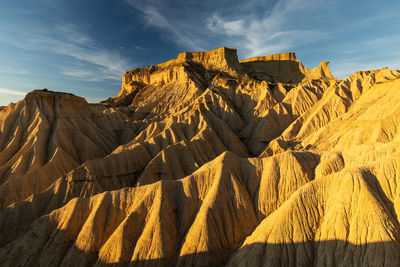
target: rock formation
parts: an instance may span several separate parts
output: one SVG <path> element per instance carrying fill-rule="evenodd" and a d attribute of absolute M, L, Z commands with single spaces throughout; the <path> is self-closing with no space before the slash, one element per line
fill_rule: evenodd
<path fill-rule="evenodd" d="M 124 74 L 120 93 L 98 104 L 89 104 L 82 98 L 70 94 L 39 90 L 29 93 L 24 100 L 0 109 L 0 266 L 313 266 L 395 266 L 400 265 L 400 197 L 398 187 L 400 176 L 400 71 L 386 69 L 358 72 L 342 80 L 333 77 L 326 61 L 310 71 L 292 53 L 264 56 L 239 61 L 235 49 L 221 48 L 213 51 L 182 53 L 175 59 L 158 65 L 131 70 Z"/>

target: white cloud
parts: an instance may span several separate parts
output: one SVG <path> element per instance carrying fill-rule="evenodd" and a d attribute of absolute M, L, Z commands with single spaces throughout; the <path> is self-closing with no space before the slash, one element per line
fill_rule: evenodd
<path fill-rule="evenodd" d="M 0 93 L 10 95 L 24 96 L 27 94 L 24 92 L 13 90 L 8 89 L 0 88 Z"/>
<path fill-rule="evenodd" d="M 0 73 L 7 74 L 8 74 L 25 75 L 29 73 L 27 70 L 23 69 L 19 69 L 14 67 L 4 66 L 0 66 Z"/>
<path fill-rule="evenodd" d="M 98 76 L 105 80 L 105 79 L 120 80 L 123 73 L 133 67 L 119 54 L 100 47 L 98 47 L 91 42 L 89 37 L 83 35 L 72 31 L 69 34 L 65 39 L 61 39 L 51 36 L 34 37 L 27 40 L 35 49 L 41 50 L 45 49 L 59 55 L 68 56 L 72 57 L 85 64 L 88 70 L 94 68 L 99 72 Z M 73 77 L 80 78 L 83 76 L 79 74 Z M 70 72 L 70 74 L 79 73 L 77 72 Z M 94 66 L 87 66 L 88 63 Z M 73 38 L 75 34 L 77 38 Z"/>
<path fill-rule="evenodd" d="M 208 29 L 216 33 L 221 34 L 226 34 L 230 36 L 241 35 L 245 32 L 244 23 L 244 21 L 242 20 L 225 21 L 217 15 L 215 13 L 213 16 L 209 17 L 206 24 Z"/>
<path fill-rule="evenodd" d="M 87 80 L 88 77 L 93 80 L 96 75 L 96 81 L 111 80 L 116 80 L 120 81 L 123 73 L 128 70 L 135 67 L 127 61 L 118 51 L 113 51 L 109 49 L 99 46 L 98 43 L 76 25 L 68 24 L 62 25 L 56 25 L 52 31 L 41 30 L 26 32 L 22 32 L 16 37 L 12 38 L 8 36 L 2 40 L 2 41 L 21 49 L 39 51 L 69 57 L 75 61 L 73 62 L 60 64 L 61 74 L 67 75 L 77 79 Z M 89 77 L 89 73 L 94 76 Z"/>
<path fill-rule="evenodd" d="M 171 16 L 170 12 L 169 7 L 155 0 L 144 1 L 132 0 L 125 0 L 130 6 L 138 10 L 143 14 L 146 25 L 153 27 L 158 28 L 164 31 L 164 36 L 175 43 L 182 47 L 194 50 L 203 50 L 201 43 L 202 43 L 196 34 L 194 27 L 202 27 L 202 25 L 198 25 L 192 24 L 184 19 L 183 17 L 175 16 Z M 193 16 L 197 16 L 194 13 Z"/>
<path fill-rule="evenodd" d="M 88 82 L 100 82 L 106 80 L 111 80 L 120 81 L 123 74 L 119 75 L 114 75 L 105 73 L 100 70 L 96 69 L 92 69 L 84 68 L 83 67 L 78 65 L 78 66 L 61 67 L 60 69 L 60 73 L 67 76 L 71 77 L 77 80 L 82 80 Z"/>
<path fill-rule="evenodd" d="M 328 37 L 328 34 L 319 31 L 307 29 L 295 29 L 289 25 L 293 23 L 298 15 L 312 8 L 316 8 L 318 5 L 317 1 L 311 0 L 304 1 L 298 0 L 293 0 L 285 1 L 281 0 L 276 3 L 272 9 L 267 12 L 262 17 L 252 16 L 247 16 L 241 20 L 233 20 L 225 19 L 218 14 L 214 14 L 208 18 L 207 28 L 211 31 L 229 37 L 233 36 L 237 38 L 228 40 L 236 47 L 247 57 L 279 52 L 293 48 L 297 46 L 313 42 Z"/>
<path fill-rule="evenodd" d="M 72 43 L 83 45 L 91 45 L 95 42 L 94 41 L 91 37 L 86 34 L 82 34 L 77 26 L 72 24 L 61 24 L 63 25 L 58 25 L 55 27 L 56 31 L 60 33 L 67 40 Z"/>
<path fill-rule="evenodd" d="M 226 46 L 237 48 L 241 54 L 246 57 L 275 53 L 294 48 L 297 46 L 317 41 L 328 36 L 326 33 L 311 29 L 300 29 L 296 23 L 297 17 L 328 3 L 316 0 L 279 0 L 272 5 L 256 0 L 243 2 L 233 1 L 224 9 L 224 13 L 218 12 L 207 14 L 208 10 L 189 9 L 189 3 L 173 5 L 166 1 L 154 0 L 145 1 L 131 0 L 125 0 L 129 5 L 142 12 L 146 25 L 159 29 L 161 35 L 165 36 L 186 50 L 205 50 Z"/>

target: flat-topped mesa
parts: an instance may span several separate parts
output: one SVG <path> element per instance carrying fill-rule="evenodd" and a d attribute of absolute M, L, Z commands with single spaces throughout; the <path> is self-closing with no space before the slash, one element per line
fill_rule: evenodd
<path fill-rule="evenodd" d="M 148 85 L 155 86 L 160 86 L 174 82 L 181 82 L 185 83 L 191 79 L 189 73 L 198 72 L 204 72 L 204 69 L 211 71 L 217 71 L 237 77 L 245 73 L 251 77 L 259 80 L 263 80 L 271 82 L 298 83 L 304 80 L 317 79 L 335 79 L 330 72 L 327 62 L 323 62 L 317 67 L 311 70 L 305 67 L 296 57 L 295 53 L 292 52 L 255 57 L 239 61 L 236 49 L 221 47 L 221 48 L 209 51 L 199 52 L 184 52 L 179 54 L 177 58 L 163 63 L 152 66 L 134 69 L 125 73 L 122 79 L 122 87 L 120 91 L 111 101 L 125 97 Z"/>
<path fill-rule="evenodd" d="M 180 53 L 176 59 L 173 59 L 163 63 L 152 66 L 141 68 L 137 68 L 133 70 L 126 72 L 123 77 L 123 85 L 133 81 L 149 84 L 160 82 L 159 79 L 151 76 L 158 76 L 159 72 L 167 70 L 171 73 L 171 68 L 177 67 L 177 70 L 185 62 L 194 62 L 200 64 L 207 69 L 212 69 L 229 72 L 232 72 L 239 67 L 239 63 L 236 49 L 232 49 L 223 47 L 215 50 L 203 52 L 186 52 Z M 173 74 L 168 74 L 173 80 Z M 175 75 L 175 79 L 179 77 Z"/>
<path fill-rule="evenodd" d="M 119 93 L 114 98 L 124 97 L 130 94 L 139 88 L 144 85 L 153 85 L 157 86 L 176 81 L 180 81 L 184 82 L 188 80 L 188 74 L 186 70 L 187 63 L 193 62 L 198 64 L 209 70 L 215 70 L 232 74 L 236 74 L 240 66 L 239 63 L 236 49 L 223 47 L 215 50 L 203 52 L 186 52 L 180 53 L 176 59 L 173 59 L 163 63 L 152 66 L 141 68 L 137 68 L 127 72 L 123 75 L 122 82 L 122 87 Z"/>
<path fill-rule="evenodd" d="M 252 62 L 257 61 L 272 61 L 272 60 L 276 61 L 283 60 L 298 61 L 294 52 L 289 52 L 287 53 L 273 54 L 271 55 L 254 57 L 247 59 L 241 60 L 240 63 Z"/>
<path fill-rule="evenodd" d="M 331 73 L 327 62 L 321 62 L 319 66 L 311 70 L 304 66 L 296 57 L 295 53 L 290 52 L 288 53 L 274 54 L 272 55 L 255 57 L 239 61 L 240 63 L 241 69 L 246 72 L 251 76 L 255 78 L 274 82 L 297 83 L 304 80 L 317 79 L 335 79 Z"/>

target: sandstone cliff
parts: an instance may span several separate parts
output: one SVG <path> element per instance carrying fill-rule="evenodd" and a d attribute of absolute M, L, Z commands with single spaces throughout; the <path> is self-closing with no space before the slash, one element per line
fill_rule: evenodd
<path fill-rule="evenodd" d="M 82 98 L 69 94 L 38 90 L 28 94 L 25 99 L 0 110 L 0 266 L 324 266 L 400 266 L 400 198 L 398 194 L 400 156 L 400 71 L 386 69 L 358 72 L 341 81 L 333 77 L 326 62 L 311 70 L 302 65 L 293 53 L 264 56 L 239 61 L 235 49 L 222 48 L 213 51 L 180 53 L 176 59 L 158 65 L 135 69 L 124 74 L 120 93 L 99 104 L 89 104 Z"/>

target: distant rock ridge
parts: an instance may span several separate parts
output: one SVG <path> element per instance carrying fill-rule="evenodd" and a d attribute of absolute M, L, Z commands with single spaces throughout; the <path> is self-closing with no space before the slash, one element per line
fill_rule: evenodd
<path fill-rule="evenodd" d="M 188 52 L 180 53 L 177 58 L 157 65 L 141 68 L 137 68 L 127 72 L 123 75 L 121 91 L 113 98 L 109 99 L 109 103 L 117 100 L 119 104 L 131 102 L 132 92 L 136 92 L 145 86 L 158 86 L 181 80 L 188 80 L 185 78 L 190 76 L 189 80 L 194 81 L 198 84 L 205 83 L 195 78 L 200 73 L 210 72 L 211 77 L 216 70 L 237 78 L 244 75 L 252 78 L 258 80 L 276 83 L 282 82 L 295 84 L 304 81 L 318 79 L 332 80 L 336 79 L 331 73 L 327 62 L 323 62 L 318 66 L 311 70 L 304 66 L 296 57 L 294 52 L 255 57 L 239 61 L 236 49 L 222 47 L 215 50 L 200 52 Z M 209 78 L 205 77 L 206 81 Z"/>
<path fill-rule="evenodd" d="M 123 85 L 132 81 L 152 83 L 150 75 L 154 72 L 186 62 L 195 62 L 207 69 L 213 69 L 222 71 L 226 71 L 230 74 L 236 76 L 242 73 L 247 73 L 254 74 L 256 71 L 265 75 L 255 75 L 255 78 L 263 80 L 279 82 L 283 78 L 287 83 L 288 79 L 284 76 L 293 76 L 293 71 L 299 71 L 298 75 L 303 75 L 302 78 L 306 78 L 310 71 L 305 67 L 301 63 L 296 57 L 295 53 L 291 52 L 250 58 L 239 61 L 236 49 L 223 47 L 218 49 L 204 52 L 184 52 L 179 54 L 177 58 L 151 67 L 139 68 L 126 72 L 123 77 Z M 317 77 L 317 71 L 313 72 L 312 79 L 325 78 L 334 79 L 329 69 L 328 62 L 323 62 L 322 66 L 317 67 L 317 69 L 322 68 L 325 70 L 321 73 L 322 77 Z M 296 83 L 303 79 L 297 77 L 291 82 Z"/>

